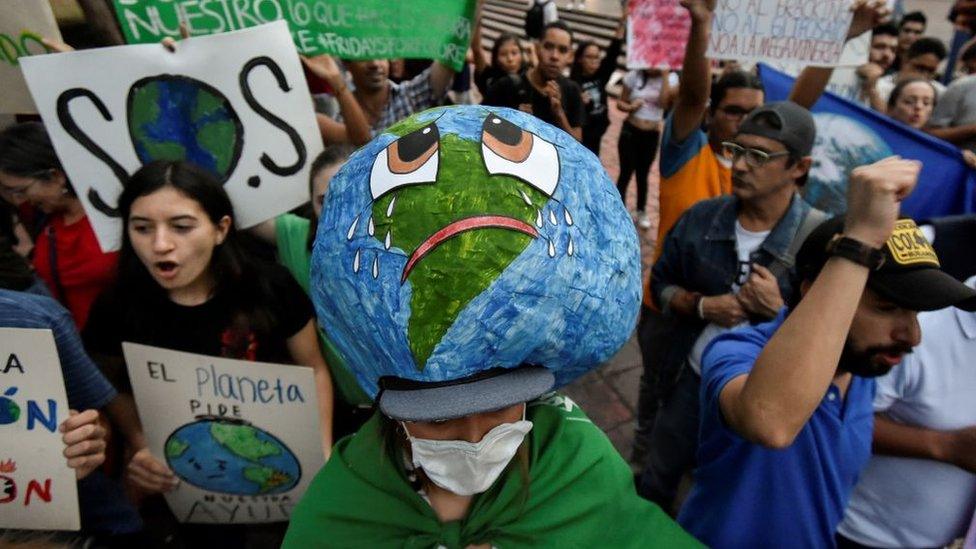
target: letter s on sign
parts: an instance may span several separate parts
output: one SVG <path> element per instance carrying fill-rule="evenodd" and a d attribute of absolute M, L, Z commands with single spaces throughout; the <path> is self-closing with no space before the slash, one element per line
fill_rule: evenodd
<path fill-rule="evenodd" d="M 256 113 L 288 136 L 297 155 L 297 159 L 292 165 L 281 167 L 265 151 L 260 158 L 260 162 L 268 171 L 279 176 L 287 176 L 295 174 L 304 167 L 307 157 L 306 147 L 297 131 L 258 102 L 251 89 L 248 80 L 251 71 L 260 66 L 265 66 L 274 76 L 280 89 L 288 93 L 291 89 L 282 70 L 270 57 L 262 56 L 248 61 L 241 70 L 239 77 L 239 82 L 244 99 Z M 253 176 L 248 181 L 249 186 L 256 187 L 260 184 L 259 176 Z"/>

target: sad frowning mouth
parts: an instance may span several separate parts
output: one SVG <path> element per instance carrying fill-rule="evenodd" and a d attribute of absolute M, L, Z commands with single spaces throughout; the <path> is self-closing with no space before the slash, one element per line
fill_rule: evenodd
<path fill-rule="evenodd" d="M 539 234 L 535 227 L 523 221 L 506 216 L 490 215 L 484 215 L 457 220 L 442 228 L 430 236 L 416 248 L 409 258 L 401 276 L 401 285 L 406 280 L 415 265 L 438 246 L 448 240 L 461 233 L 473 230 L 487 228 L 498 228 L 516 231 L 537 238 Z"/>

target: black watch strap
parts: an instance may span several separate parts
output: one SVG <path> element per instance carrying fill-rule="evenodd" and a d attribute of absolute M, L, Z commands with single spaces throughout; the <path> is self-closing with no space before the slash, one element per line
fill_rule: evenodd
<path fill-rule="evenodd" d="M 874 248 L 860 241 L 838 234 L 827 243 L 826 251 L 829 255 L 834 256 L 842 257 L 860 265 L 867 267 L 872 270 L 877 270 L 884 264 L 885 258 L 883 253 L 880 249 Z"/>

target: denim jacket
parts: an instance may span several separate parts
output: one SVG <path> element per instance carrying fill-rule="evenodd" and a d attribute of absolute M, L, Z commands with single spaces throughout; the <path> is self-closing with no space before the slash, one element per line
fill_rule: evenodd
<path fill-rule="evenodd" d="M 670 301 L 679 288 L 709 296 L 730 293 L 739 269 L 736 247 L 735 227 L 739 201 L 734 195 L 724 195 L 719 197 L 699 202 L 685 212 L 664 239 L 662 254 L 652 268 L 651 285 L 652 298 L 665 316 L 673 319 L 674 325 L 667 343 L 669 347 L 663 356 L 662 371 L 675 373 L 687 355 L 705 325 L 704 321 L 671 315 Z M 792 295 L 793 258 L 787 256 L 793 240 L 812 207 L 797 193 L 793 197 L 789 208 L 751 257 L 752 262 L 771 269 L 777 275 L 781 296 L 786 300 Z M 770 268 L 777 262 L 781 267 Z"/>

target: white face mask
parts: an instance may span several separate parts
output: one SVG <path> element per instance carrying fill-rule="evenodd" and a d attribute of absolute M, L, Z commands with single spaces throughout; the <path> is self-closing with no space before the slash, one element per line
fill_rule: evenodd
<path fill-rule="evenodd" d="M 484 492 L 496 481 L 514 456 L 525 436 L 532 428 L 532 422 L 525 420 L 525 413 L 523 410 L 523 419 L 513 423 L 503 423 L 493 428 L 477 443 L 455 440 L 432 440 L 413 437 L 407 432 L 411 444 L 413 465 L 423 469 L 425 474 L 434 484 L 457 495 L 468 496 Z"/>

